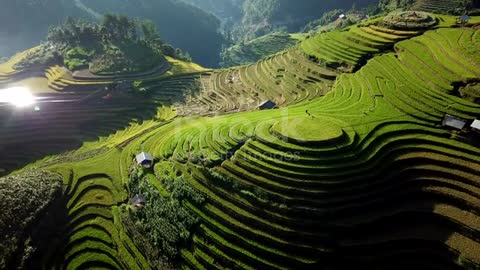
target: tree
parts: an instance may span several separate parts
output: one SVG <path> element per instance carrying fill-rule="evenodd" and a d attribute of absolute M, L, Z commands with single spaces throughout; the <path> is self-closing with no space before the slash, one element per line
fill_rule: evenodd
<path fill-rule="evenodd" d="M 160 39 L 156 26 L 151 20 L 145 20 L 141 22 L 141 27 L 143 35 L 143 39 L 148 42 L 150 43 Z"/>
<path fill-rule="evenodd" d="M 114 38 L 116 36 L 115 27 L 115 26 L 117 22 L 117 18 L 115 15 L 106 13 L 104 16 L 102 22 L 102 28 L 103 32 L 106 37 L 106 39 Z"/>

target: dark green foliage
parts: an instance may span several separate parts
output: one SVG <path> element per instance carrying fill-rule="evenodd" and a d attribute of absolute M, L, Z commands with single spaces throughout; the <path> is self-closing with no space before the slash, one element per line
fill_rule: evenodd
<path fill-rule="evenodd" d="M 34 256 L 37 251 L 37 247 L 33 237 L 32 231 L 36 225 L 45 213 L 45 211 L 55 199 L 61 197 L 63 190 L 62 177 L 53 173 L 42 171 L 36 171 L 0 178 L 0 269 L 6 269 L 13 266 L 21 268 Z"/>
<path fill-rule="evenodd" d="M 68 69 L 73 70 L 75 70 L 88 67 L 88 64 L 92 57 L 94 53 L 94 51 L 88 51 L 81 47 L 75 47 L 75 48 L 68 50 L 64 58 L 64 63 Z"/>
<path fill-rule="evenodd" d="M 386 12 L 390 12 L 394 10 L 401 9 L 406 9 L 410 7 L 415 1 L 416 0 L 380 0 L 378 6 L 381 11 Z"/>
<path fill-rule="evenodd" d="M 48 36 L 49 44 L 63 55 L 65 65 L 71 70 L 75 70 L 88 67 L 91 62 L 90 71 L 99 74 L 128 73 L 145 71 L 156 67 L 164 60 L 162 52 L 162 43 L 154 25 L 149 21 L 141 22 L 130 19 L 125 16 L 118 15 L 106 14 L 101 24 L 90 23 L 83 21 L 76 21 L 69 17 L 64 25 L 50 28 Z"/>
<path fill-rule="evenodd" d="M 156 41 L 161 41 L 160 35 L 158 34 L 156 26 L 151 20 L 145 20 L 141 22 L 141 27 L 143 34 L 143 38 L 146 42 L 151 43 L 158 42 Z"/>
<path fill-rule="evenodd" d="M 161 36 L 168 42 L 190 53 L 196 61 L 203 65 L 214 67 L 218 65 L 220 52 L 224 39 L 219 31 L 221 27 L 219 20 L 214 16 L 194 6 L 175 0 L 138 0 L 134 1 L 126 0 L 80 0 L 86 7 L 100 14 L 117 13 L 132 17 L 152 20 L 158 28 Z M 76 5 L 75 1 L 53 0 L 32 1 L 28 0 L 21 0 L 17 1 L 8 1 L 2 4 L 0 11 L 0 56 L 8 56 L 14 53 L 31 47 L 43 40 L 50 26 L 60 24 L 69 16 L 76 19 L 80 18 L 92 21 L 97 20 L 90 13 Z"/>
<path fill-rule="evenodd" d="M 135 222 L 134 218 L 133 218 L 131 213 L 128 209 L 128 207 L 121 207 L 121 217 L 123 225 L 127 233 L 131 238 L 134 241 L 135 245 L 148 260 L 153 269 L 166 270 L 171 269 L 175 269 L 173 266 L 165 256 L 161 255 L 160 250 L 153 245 L 150 241 L 146 232 L 145 232 L 141 222 Z"/>
<path fill-rule="evenodd" d="M 165 41 L 174 45 L 189 53 L 195 61 L 202 65 L 210 67 L 214 67 L 218 66 L 219 60 L 219 55 L 224 39 L 220 31 L 221 26 L 219 20 L 215 16 L 182 1 L 164 0 L 139 0 L 135 1 L 121 0 L 83 0 L 83 3 L 92 9 L 100 13 L 114 13 L 151 20 L 156 25 L 161 36 Z"/>
<path fill-rule="evenodd" d="M 137 230 L 144 232 L 150 244 L 159 251 L 160 261 L 172 261 L 176 259 L 179 254 L 179 247 L 187 245 L 191 238 L 191 232 L 194 225 L 198 223 L 198 218 L 191 213 L 186 207 L 184 207 L 182 201 L 187 200 L 195 204 L 200 205 L 204 202 L 205 198 L 193 189 L 181 176 L 173 178 L 167 177 L 162 179 L 162 183 L 169 193 L 169 197 L 163 197 L 155 186 L 151 183 L 152 179 L 146 176 L 143 169 L 135 167 L 131 170 L 130 175 L 129 188 L 131 194 L 143 194 L 146 199 L 146 205 L 142 210 L 138 210 L 131 212 L 130 217 L 138 227 Z M 158 256 L 152 250 L 148 256 Z M 150 258 L 150 260 L 159 260 L 159 258 Z"/>
<path fill-rule="evenodd" d="M 473 83 L 461 88 L 459 91 L 460 96 L 465 99 L 469 100 L 478 104 L 480 104 L 480 83 Z"/>

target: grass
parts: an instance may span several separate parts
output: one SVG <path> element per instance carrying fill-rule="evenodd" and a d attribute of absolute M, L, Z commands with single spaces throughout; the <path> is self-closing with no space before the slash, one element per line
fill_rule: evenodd
<path fill-rule="evenodd" d="M 305 118 L 289 119 L 283 122 L 277 122 L 272 128 L 272 132 L 279 135 L 283 140 L 292 140 L 296 142 L 307 143 L 316 143 L 335 140 L 343 136 L 343 130 L 334 124 L 324 119 L 318 119 L 307 117 L 309 118 L 303 117 Z"/>

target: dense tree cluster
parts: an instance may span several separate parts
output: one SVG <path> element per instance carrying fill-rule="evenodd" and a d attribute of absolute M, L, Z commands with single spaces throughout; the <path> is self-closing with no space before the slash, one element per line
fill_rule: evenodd
<path fill-rule="evenodd" d="M 75 20 L 69 17 L 63 25 L 51 27 L 48 34 L 48 46 L 62 55 L 66 66 L 72 70 L 89 67 L 92 72 L 99 74 L 106 74 L 122 72 L 141 72 L 156 67 L 163 61 L 163 54 L 176 58 L 189 61 L 189 56 L 163 41 L 158 33 L 156 26 L 152 21 L 146 20 L 131 19 L 122 15 L 105 14 L 101 23 L 93 23 L 82 20 Z"/>
<path fill-rule="evenodd" d="M 378 6 L 381 11 L 386 12 L 390 12 L 394 10 L 401 9 L 405 9 L 411 6 L 415 1 L 413 0 L 380 0 Z"/>
<path fill-rule="evenodd" d="M 165 41 L 177 47 L 190 54 L 195 62 L 208 67 L 217 67 L 219 60 L 219 53 L 225 40 L 221 32 L 221 22 L 216 16 L 199 8 L 185 2 L 176 0 L 138 0 L 134 1 L 124 0 L 81 0 L 85 5 L 102 14 L 111 13 L 119 14 L 151 20 L 156 26 L 160 34 Z"/>
<path fill-rule="evenodd" d="M 109 42 L 124 41 L 141 42 L 151 44 L 155 42 L 161 41 L 155 25 L 151 21 L 145 20 L 144 21 L 134 20 L 122 15 L 105 14 L 101 23 L 93 23 L 83 20 L 76 20 L 71 17 L 67 18 L 66 22 L 62 25 L 50 27 L 48 34 L 47 41 L 55 45 L 65 45 L 70 47 L 77 46 L 91 47 L 101 42 Z"/>
<path fill-rule="evenodd" d="M 63 180 L 61 176 L 49 172 L 41 171 L 36 171 L 0 178 L 0 269 L 24 268 L 33 257 L 42 249 L 38 247 L 39 235 L 35 235 L 35 230 L 46 216 L 45 215 L 47 208 L 51 207 L 53 201 L 62 197 L 63 191 Z M 49 236 L 47 231 L 41 232 L 37 231 L 40 235 Z M 56 228 L 50 228 L 52 231 Z"/>
<path fill-rule="evenodd" d="M 135 18 L 150 19 L 156 26 L 160 34 L 165 41 L 182 50 L 191 54 L 197 62 L 203 65 L 214 67 L 218 65 L 219 59 L 219 53 L 224 42 L 223 36 L 219 31 L 221 27 L 220 22 L 215 16 L 199 8 L 178 0 L 80 0 L 83 5 L 96 14 L 102 14 L 113 13 Z M 44 40 L 50 26 L 59 24 L 65 21 L 69 16 L 91 22 L 97 22 L 98 18 L 78 6 L 78 1 L 50 0 L 33 1 L 29 0 L 3 1 L 0 10 L 0 57 L 9 56 L 16 52 L 30 48 Z"/>
<path fill-rule="evenodd" d="M 134 167 L 130 173 L 129 189 L 131 194 L 141 194 L 145 196 L 146 204 L 142 210 L 130 211 L 130 215 L 124 215 L 124 224 L 127 230 L 131 234 L 141 235 L 139 231 L 144 233 L 144 237 L 140 238 L 133 238 L 137 245 L 151 262 L 160 262 L 164 265 L 167 265 L 178 258 L 179 252 L 179 248 L 186 245 L 191 238 L 191 232 L 194 225 L 198 223 L 198 218 L 184 205 L 184 201 L 188 201 L 200 206 L 204 202 L 205 198 L 197 192 L 186 182 L 182 176 L 166 176 L 161 179 L 153 180 L 145 174 L 142 168 Z M 169 194 L 167 197 L 163 196 L 151 181 L 157 181 L 161 180 L 162 185 L 168 190 Z M 147 240 L 149 244 L 144 244 Z"/>

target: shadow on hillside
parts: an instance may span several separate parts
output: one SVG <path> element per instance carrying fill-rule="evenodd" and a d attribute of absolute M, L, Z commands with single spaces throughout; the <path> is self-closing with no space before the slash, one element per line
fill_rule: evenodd
<path fill-rule="evenodd" d="M 43 213 L 39 213 L 37 222 L 33 222 L 31 227 L 27 233 L 26 233 L 30 240 L 29 247 L 25 247 L 25 254 L 31 256 L 22 267 L 24 269 L 60 269 L 63 263 L 63 255 L 63 248 L 68 241 L 67 236 L 66 229 L 70 221 L 67 207 L 68 197 L 61 193 Z M 24 259 L 22 257 L 18 257 L 8 269 L 17 269 L 19 266 L 18 262 Z"/>
<path fill-rule="evenodd" d="M 95 141 L 101 136 L 108 136 L 129 126 L 132 121 L 141 122 L 155 118 L 158 105 L 144 97 L 123 96 L 112 100 L 104 100 L 101 95 L 80 102 L 40 103 L 41 111 L 35 111 L 31 108 L 26 108 L 17 109 L 10 106 L 0 107 L 0 175 L 8 173 L 47 156 L 59 154 L 77 149 L 86 141 Z"/>
<path fill-rule="evenodd" d="M 424 157 L 422 152 L 398 151 L 384 148 L 385 153 L 377 152 L 379 162 L 371 169 L 372 173 L 364 172 L 353 180 L 344 182 L 341 175 L 319 180 L 317 184 L 322 192 L 311 197 L 294 188 L 288 191 L 288 195 L 294 195 L 300 199 L 289 202 L 267 194 L 260 200 L 262 193 L 251 194 L 240 185 L 233 186 L 228 177 L 210 175 L 208 187 L 213 191 L 220 190 L 242 197 L 256 207 L 248 207 L 243 203 L 238 205 L 251 213 L 281 225 L 286 225 L 297 233 L 293 236 L 282 236 L 291 242 L 313 247 L 325 245 L 327 252 L 310 249 L 302 250 L 296 246 L 277 247 L 290 256 L 304 256 L 318 262 L 310 265 L 301 265 L 290 262 L 288 266 L 293 269 L 363 270 L 384 269 L 402 270 L 407 269 L 428 269 L 443 270 L 477 269 L 480 257 L 472 254 L 471 248 L 478 248 L 478 244 L 471 244 L 478 241 L 478 231 L 470 226 L 478 221 L 479 209 L 474 197 L 476 183 L 480 178 L 472 163 L 456 164 L 451 160 L 437 160 L 433 157 Z M 272 212 L 293 218 L 298 221 L 291 224 L 276 221 L 272 216 Z M 254 181 L 252 177 L 235 170 L 235 165 L 229 164 L 226 168 L 246 181 Z M 254 222 L 242 220 L 247 226 L 274 234 L 274 230 L 258 226 Z M 405 153 L 413 153 L 416 157 L 403 160 L 398 156 Z M 261 257 L 280 265 L 285 262 L 273 257 Z M 271 182 L 283 182 L 281 177 L 268 176 Z M 263 177 L 266 170 L 262 168 L 254 173 Z M 322 181 L 335 180 L 339 183 L 322 185 Z M 233 244 L 246 247 L 241 241 L 231 240 Z M 228 261 L 219 259 L 221 266 L 227 266 Z M 254 241 L 268 245 L 260 237 Z M 268 256 L 255 251 L 251 251 L 257 256 Z M 289 207 L 277 207 L 281 203 L 285 203 Z M 260 185 L 273 188 L 259 180 Z M 465 175 L 458 175 L 457 171 L 462 171 Z M 312 231 L 313 236 L 304 234 Z M 309 188 L 302 184 L 301 188 Z M 251 236 L 246 232 L 245 237 Z M 301 173 L 309 172 L 305 169 Z"/>
<path fill-rule="evenodd" d="M 366 200 L 362 200 L 357 207 L 348 208 L 333 214 L 328 220 L 336 222 L 336 216 L 341 216 L 341 223 L 346 226 L 332 233 L 333 237 L 338 240 L 337 245 L 327 257 L 311 269 L 333 269 L 338 270 L 357 269 L 361 270 L 382 269 L 402 270 L 407 269 L 446 269 L 450 270 L 459 269 L 478 269 L 478 256 L 473 256 L 473 261 L 469 241 L 476 241 L 479 232 L 468 226 L 472 220 L 472 215 L 464 213 L 478 213 L 478 208 L 454 194 L 460 190 L 463 184 L 471 184 L 470 179 L 452 174 L 444 174 L 438 171 L 418 170 L 404 170 L 399 172 L 389 172 L 387 177 L 367 189 L 376 190 L 376 194 Z M 400 165 L 404 168 L 413 168 L 423 163 L 423 161 Z M 450 248 L 447 243 L 454 245 L 457 250 Z M 470 259 L 463 258 L 463 253 Z"/>

